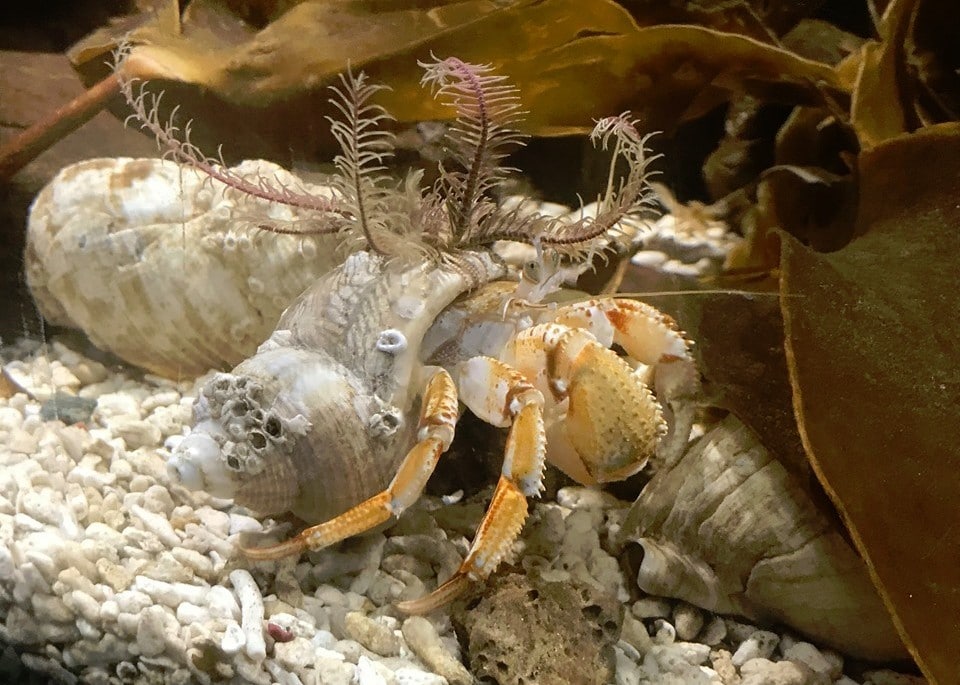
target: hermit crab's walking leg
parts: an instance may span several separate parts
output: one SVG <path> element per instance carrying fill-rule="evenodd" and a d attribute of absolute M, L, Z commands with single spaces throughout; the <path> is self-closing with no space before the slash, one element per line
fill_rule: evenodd
<path fill-rule="evenodd" d="M 526 497 L 540 494 L 545 457 L 545 441 L 543 411 L 544 399 L 542 394 L 517 371 L 501 361 L 487 357 L 474 357 L 460 366 L 459 373 L 460 398 L 482 420 L 499 427 L 510 426 L 501 475 L 489 506 L 480 524 L 468 554 L 455 574 L 433 592 L 421 598 L 397 604 L 400 610 L 409 613 L 426 613 L 448 602 L 460 594 L 471 581 L 485 578 L 496 568 L 519 534 L 528 513 Z"/>
<path fill-rule="evenodd" d="M 399 515 L 417 500 L 434 469 L 441 454 L 448 449 L 453 439 L 458 413 L 458 398 L 455 384 L 447 371 L 439 369 L 429 380 L 424 391 L 417 442 L 404 459 L 391 483 L 386 489 L 329 521 L 306 529 L 294 538 L 278 545 L 260 548 L 244 548 L 247 557 L 258 560 L 274 559 L 301 553 L 305 549 L 318 550 L 347 538 L 367 531 Z"/>

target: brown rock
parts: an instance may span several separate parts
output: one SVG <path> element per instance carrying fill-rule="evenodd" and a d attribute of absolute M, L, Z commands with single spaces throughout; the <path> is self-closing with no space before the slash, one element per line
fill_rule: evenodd
<path fill-rule="evenodd" d="M 509 573 L 490 580 L 479 598 L 454 605 L 452 619 L 467 653 L 469 668 L 478 679 L 500 685 L 516 685 L 534 683 L 545 685 L 607 683 L 613 680 L 613 648 L 620 631 L 622 608 L 613 595 L 572 583 L 548 582 L 537 576 Z"/>

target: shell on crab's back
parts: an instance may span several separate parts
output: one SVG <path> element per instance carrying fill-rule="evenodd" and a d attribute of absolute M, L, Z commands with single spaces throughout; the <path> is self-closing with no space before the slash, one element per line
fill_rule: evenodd
<path fill-rule="evenodd" d="M 276 330 L 254 356 L 237 366 L 228 378 L 252 381 L 237 387 L 257 387 L 257 398 L 243 396 L 244 407 L 257 405 L 252 417 L 277 416 L 285 427 L 302 426 L 302 430 L 285 430 L 290 439 L 282 449 L 270 450 L 268 463 L 255 473 L 234 475 L 237 501 L 263 514 L 289 510 L 312 522 L 324 521 L 384 489 L 415 439 L 420 393 L 426 380 L 419 356 L 423 337 L 439 313 L 460 294 L 476 286 L 477 279 L 502 276 L 503 267 L 484 252 L 460 254 L 461 265 L 450 268 L 425 259 L 385 258 L 362 251 L 350 256 L 343 265 L 318 280 L 287 309 Z M 251 423 L 235 433 L 249 436 L 262 430 Z M 224 415 L 214 406 L 213 416 Z"/>
<path fill-rule="evenodd" d="M 251 354 L 272 329 L 284 308 L 319 275 L 328 271 L 340 260 L 334 256 L 337 236 L 288 236 L 259 230 L 258 225 L 267 219 L 281 221 L 297 219 L 289 209 L 245 197 L 242 209 L 222 185 L 197 172 L 163 159 L 91 159 L 63 169 L 36 197 L 29 216 L 25 257 L 27 280 L 41 313 L 50 321 L 83 330 L 96 345 L 133 364 L 167 377 L 197 375 L 211 368 L 228 368 Z M 254 160 L 233 168 L 238 175 L 253 178 L 264 176 L 291 183 L 296 180 L 279 166 Z M 318 194 L 325 189 L 310 186 Z"/>
<path fill-rule="evenodd" d="M 402 450 L 393 449 L 413 440 L 414 424 L 400 420 L 390 423 L 391 409 L 377 401 L 357 377 L 322 351 L 299 348 L 279 348 L 265 351 L 242 363 L 234 370 L 233 375 L 257 381 L 263 388 L 263 409 L 281 418 L 286 428 L 303 416 L 303 432 L 287 431 L 288 448 L 269 453 L 263 471 L 240 478 L 234 500 L 260 513 L 269 514 L 291 511 L 308 522 L 320 522 L 335 516 L 384 488 L 392 476 Z"/>
<path fill-rule="evenodd" d="M 487 252 L 465 252 L 458 255 L 455 263 L 439 264 L 428 258 L 385 258 L 366 252 L 358 252 L 347 258 L 343 265 L 316 282 L 285 312 L 277 326 L 277 333 L 287 344 L 312 349 L 321 349 L 362 379 L 372 393 L 383 401 L 405 403 L 404 395 L 416 395 L 425 379 L 418 376 L 424 337 L 444 310 L 460 296 L 504 275 L 505 267 Z"/>

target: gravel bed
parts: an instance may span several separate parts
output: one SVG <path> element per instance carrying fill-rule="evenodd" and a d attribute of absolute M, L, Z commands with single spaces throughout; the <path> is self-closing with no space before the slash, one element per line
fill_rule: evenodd
<path fill-rule="evenodd" d="M 490 490 L 470 499 L 425 497 L 390 530 L 351 540 L 334 549 L 283 562 L 251 564 L 237 550 L 241 536 L 273 528 L 276 521 L 255 519 L 248 510 L 170 484 L 165 461 L 169 450 L 186 433 L 194 393 L 204 380 L 176 383 L 129 370 L 111 370 L 61 344 L 24 341 L 3 351 L 4 369 L 25 390 L 0 401 L 0 640 L 6 648 L 0 669 L 4 683 L 19 677 L 71 683 L 105 683 L 412 684 L 470 683 L 475 678 L 465 664 L 468 652 L 448 612 L 407 619 L 392 609 L 392 602 L 422 595 L 457 568 Z M 920 678 L 883 669 L 867 669 L 791 635 L 708 614 L 686 604 L 639 595 L 607 549 L 626 508 L 608 496 L 580 488 L 564 488 L 554 502 L 537 503 L 512 561 L 545 581 L 586 584 L 615 596 L 623 610 L 622 623 L 610 643 L 610 678 L 617 684 L 661 683 L 905 685 L 925 682 Z"/>

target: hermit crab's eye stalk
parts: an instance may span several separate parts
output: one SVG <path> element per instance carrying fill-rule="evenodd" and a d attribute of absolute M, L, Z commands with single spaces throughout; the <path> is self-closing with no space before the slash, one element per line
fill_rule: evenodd
<path fill-rule="evenodd" d="M 536 260 L 530 260 L 525 263 L 522 268 L 521 277 L 525 280 L 533 284 L 539 284 L 543 276 L 543 269 L 540 261 Z"/>

